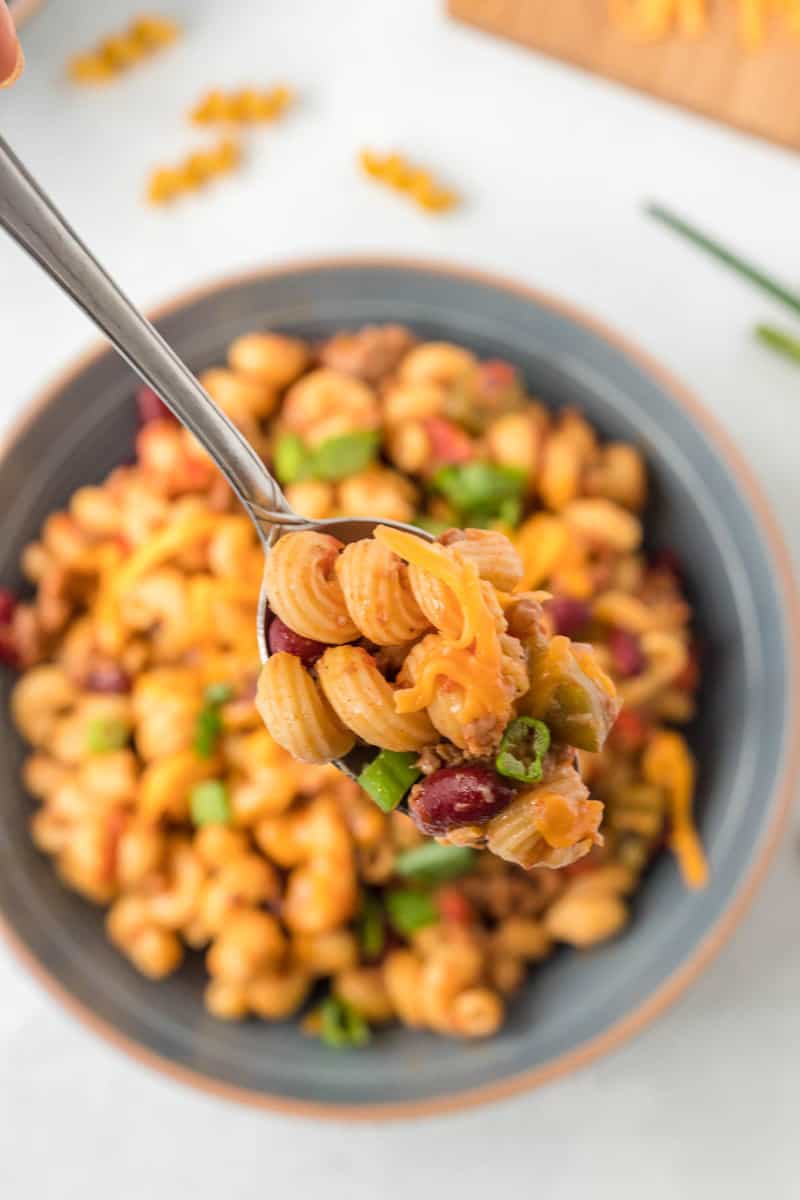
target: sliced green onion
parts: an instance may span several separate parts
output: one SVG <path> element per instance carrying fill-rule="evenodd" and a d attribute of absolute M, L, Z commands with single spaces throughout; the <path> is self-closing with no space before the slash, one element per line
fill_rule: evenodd
<path fill-rule="evenodd" d="M 507 727 L 503 735 L 495 762 L 496 769 L 500 774 L 523 783 L 535 783 L 541 781 L 543 768 L 543 758 L 550 746 L 550 731 L 547 725 L 540 720 L 526 716 L 522 716 L 514 719 Z"/>
<path fill-rule="evenodd" d="M 525 484 L 525 473 L 515 468 L 498 466 L 486 462 L 474 461 L 462 464 L 443 466 L 432 477 L 432 486 L 446 498 L 458 512 L 461 519 L 474 525 L 485 524 L 502 516 L 504 505 L 507 514 L 509 501 L 520 503 Z"/>
<path fill-rule="evenodd" d="M 400 853 L 395 859 L 394 868 L 398 875 L 432 885 L 457 878 L 467 873 L 473 868 L 476 858 L 475 851 L 468 847 L 445 845 L 433 841 Z"/>
<path fill-rule="evenodd" d="M 215 683 L 210 685 L 205 689 L 204 696 L 204 701 L 206 705 L 213 706 L 219 706 L 225 704 L 233 698 L 234 690 L 230 684 L 224 683 Z"/>
<path fill-rule="evenodd" d="M 88 723 L 86 734 L 86 744 L 89 752 L 95 754 L 109 753 L 123 748 L 128 742 L 130 735 L 130 729 L 123 721 L 112 718 L 95 718 Z"/>
<path fill-rule="evenodd" d="M 274 471 L 280 483 L 285 484 L 296 482 L 305 475 L 307 466 L 310 456 L 301 438 L 297 434 L 288 433 L 281 436 L 274 447 L 273 461 Z"/>
<path fill-rule="evenodd" d="M 225 683 L 216 683 L 208 686 L 204 693 L 204 705 L 199 711 L 195 720 L 193 747 L 197 755 L 208 759 L 214 755 L 223 726 L 219 707 L 230 700 L 234 693 L 232 686 Z"/>
<path fill-rule="evenodd" d="M 219 780 L 209 780 L 196 784 L 193 788 L 190 795 L 190 811 L 192 820 L 195 826 L 200 827 L 211 824 L 226 825 L 230 823 L 231 813 L 228 792 L 225 783 Z"/>
<path fill-rule="evenodd" d="M 207 705 L 199 711 L 195 720 L 193 747 L 196 754 L 203 758 L 211 758 L 215 754 L 219 737 L 222 731 L 222 720 L 217 707 L 212 705 Z"/>
<path fill-rule="evenodd" d="M 382 954 L 386 940 L 385 917 L 383 907 L 377 897 L 369 891 L 363 894 L 362 902 L 356 925 L 357 935 L 361 949 L 367 959 L 376 959 Z"/>
<path fill-rule="evenodd" d="M 339 480 L 363 470 L 376 458 L 380 444 L 380 435 L 378 431 L 368 430 L 334 437 L 322 442 L 312 454 L 308 467 L 308 474 L 315 479 L 330 481 Z"/>
<path fill-rule="evenodd" d="M 392 890 L 385 895 L 385 903 L 390 922 L 395 930 L 403 936 L 407 936 L 422 928 L 437 922 L 439 918 L 438 910 L 430 896 L 423 892 L 410 890 Z"/>
<path fill-rule="evenodd" d="M 370 1039 L 369 1027 L 362 1015 L 346 1002 L 338 997 L 331 995 L 326 998 L 320 1007 L 320 1038 L 327 1045 L 337 1049 L 363 1047 Z"/>
<path fill-rule="evenodd" d="M 388 813 L 396 808 L 414 783 L 421 777 L 422 773 L 415 764 L 418 758 L 416 752 L 399 752 L 382 750 L 361 772 L 358 778 L 359 783 L 383 812 Z"/>
<path fill-rule="evenodd" d="M 756 336 L 771 349 L 795 361 L 800 362 L 800 339 L 774 327 L 762 324 L 756 327 Z"/>
<path fill-rule="evenodd" d="M 746 260 L 714 238 L 705 233 L 662 205 L 648 202 L 645 206 L 645 212 L 684 237 L 696 246 L 721 262 L 794 311 L 800 313 L 800 295 L 791 291 L 756 265 Z"/>

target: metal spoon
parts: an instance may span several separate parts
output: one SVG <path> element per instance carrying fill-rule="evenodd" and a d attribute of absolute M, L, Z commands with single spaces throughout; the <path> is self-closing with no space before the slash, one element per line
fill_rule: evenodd
<path fill-rule="evenodd" d="M 125 296 L 22 165 L 7 144 L 0 137 L 0 224 L 84 311 L 143 380 L 197 438 L 228 481 L 255 526 L 266 555 L 275 538 L 288 528 L 321 530 L 347 543 L 368 537 L 379 523 L 431 540 L 429 533 L 397 522 L 364 518 L 338 518 L 312 522 L 291 510 L 279 486 L 250 444 L 200 385 L 195 377 L 149 322 Z M 374 754 L 374 747 L 358 746 L 335 765 L 354 777 Z M 257 640 L 262 663 L 269 657 L 266 635 L 267 597 L 262 583 L 257 616 Z"/>

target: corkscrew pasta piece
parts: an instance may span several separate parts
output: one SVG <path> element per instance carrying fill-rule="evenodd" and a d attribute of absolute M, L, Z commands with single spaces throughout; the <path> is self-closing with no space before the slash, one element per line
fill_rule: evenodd
<path fill-rule="evenodd" d="M 327 695 L 323 693 L 299 660 L 293 654 L 279 653 L 271 656 L 260 673 L 257 698 L 257 706 L 271 735 L 296 758 L 309 763 L 325 763 L 344 756 L 353 746 L 355 738 L 342 720 Z"/>
<path fill-rule="evenodd" d="M 401 155 L 394 153 L 382 156 L 365 149 L 360 153 L 359 162 L 364 172 L 371 178 L 395 190 L 406 194 L 420 207 L 432 213 L 442 213 L 450 210 L 458 204 L 459 200 L 455 192 L 437 184 L 431 173 L 411 164 Z"/>
<path fill-rule="evenodd" d="M 150 203 L 158 206 L 170 203 L 188 192 L 200 190 L 214 178 L 232 172 L 240 165 L 241 153 L 237 143 L 225 137 L 214 147 L 194 152 L 174 167 L 158 168 L 151 173 L 147 189 L 147 198 Z"/>
<path fill-rule="evenodd" d="M 336 562 L 336 573 L 340 582 L 347 609 L 361 633 L 377 645 L 396 645 L 412 641 L 428 627 L 428 621 L 415 599 L 409 582 L 407 565 L 387 547 L 374 540 L 364 539 L 346 546 Z"/>
<path fill-rule="evenodd" d="M 303 531 L 280 538 L 267 557 L 265 584 L 271 609 L 288 627 L 305 637 L 323 643 L 341 644 L 355 639 L 360 633 L 349 612 L 336 568 L 342 545 L 331 535 L 310 531 Z"/>
<path fill-rule="evenodd" d="M 343 646 L 327 649 L 317 665 L 320 682 L 325 695 L 340 720 L 369 745 L 395 751 L 419 750 L 435 741 L 435 731 L 425 712 L 398 713 L 395 702 L 395 690 L 379 671 L 372 656 L 360 647 Z"/>
<path fill-rule="evenodd" d="M 291 90 L 283 84 L 267 89 L 247 88 L 232 92 L 213 90 L 206 93 L 190 112 L 190 119 L 193 123 L 202 125 L 220 123 L 246 124 L 271 122 L 281 117 L 292 103 L 293 97 Z"/>
<path fill-rule="evenodd" d="M 89 84 L 106 82 L 142 60 L 147 58 L 177 40 L 181 31 L 179 26 L 169 19 L 152 15 L 137 17 L 122 33 L 104 38 L 93 50 L 70 59 L 69 73 L 74 82 Z"/>

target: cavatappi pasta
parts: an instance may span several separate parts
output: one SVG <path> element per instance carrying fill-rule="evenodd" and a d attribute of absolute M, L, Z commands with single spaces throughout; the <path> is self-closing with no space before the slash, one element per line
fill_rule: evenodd
<path fill-rule="evenodd" d="M 147 199 L 153 205 L 160 206 L 170 203 L 186 193 L 203 189 L 213 178 L 233 172 L 242 160 L 239 145 L 230 138 L 223 138 L 215 146 L 193 152 L 174 167 L 158 167 L 151 172 L 147 188 Z"/>
<path fill-rule="evenodd" d="M 141 422 L 133 464 L 119 467 L 100 485 L 80 488 L 24 551 L 22 567 L 32 590 L 24 599 L 0 588 L 0 658 L 20 673 L 13 691 L 12 717 L 30 748 L 23 775 L 32 798 L 31 835 L 67 885 L 105 910 L 108 936 L 136 969 L 156 980 L 177 970 L 187 954 L 206 956 L 206 1007 L 222 1020 L 279 1020 L 302 1011 L 305 1028 L 335 1046 L 360 1045 L 373 1027 L 391 1019 L 458 1037 L 482 1037 L 497 1029 L 523 980 L 559 943 L 584 948 L 620 934 L 629 918 L 629 903 L 655 853 L 669 845 L 690 886 L 701 886 L 707 869 L 690 815 L 695 765 L 679 727 L 692 719 L 699 669 L 679 568 L 668 552 L 647 557 L 641 543 L 647 471 L 636 447 L 602 441 L 577 411 L 552 412 L 530 396 L 510 363 L 479 360 L 462 346 L 417 342 L 407 329 L 385 326 L 337 334 L 318 345 L 283 333 L 249 332 L 231 344 L 227 361 L 202 376 L 213 397 L 280 473 L 291 502 L 313 515 L 358 514 L 421 522 L 438 536 L 447 528 L 484 530 L 460 548 L 497 592 L 507 637 L 523 641 L 532 624 L 542 625 L 545 677 L 569 648 L 586 642 L 626 703 L 602 751 L 579 750 L 581 783 L 603 807 L 602 842 L 570 867 L 525 871 L 469 845 L 442 845 L 424 838 L 405 815 L 385 812 L 332 766 L 299 763 L 264 728 L 255 703 L 259 663 L 254 633 L 263 557 L 252 530 L 204 452 L 146 389 L 138 394 Z M 393 656 L 400 634 L 420 646 L 435 630 L 458 633 L 457 614 L 437 587 L 398 588 L 391 610 L 371 605 L 362 588 L 361 553 L 391 563 L 392 548 L 375 539 L 372 550 L 352 549 L 344 573 L 352 621 L 365 629 L 383 680 L 395 682 L 403 664 Z M 512 841 L 531 816 L 510 807 L 499 833 Z M 561 788 L 570 763 L 553 761 L 552 788 Z M 413 752 L 428 768 L 438 762 L 427 748 Z M 354 734 L 336 718 L 343 748 Z"/>
<path fill-rule="evenodd" d="M 74 82 L 85 84 L 105 83 L 174 42 L 181 34 L 179 26 L 169 19 L 153 15 L 143 15 L 134 19 L 127 28 L 118 34 L 106 37 L 91 50 L 72 58 L 69 64 L 69 73 Z"/>

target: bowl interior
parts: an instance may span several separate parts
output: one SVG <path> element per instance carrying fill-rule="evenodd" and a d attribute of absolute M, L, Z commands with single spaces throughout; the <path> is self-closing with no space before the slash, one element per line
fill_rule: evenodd
<path fill-rule="evenodd" d="M 466 1046 L 404 1029 L 381 1034 L 365 1051 L 336 1054 L 301 1035 L 295 1025 L 222 1024 L 202 1009 L 202 961 L 191 961 L 172 979 L 155 985 L 140 977 L 104 940 L 101 912 L 62 888 L 48 862 L 33 849 L 26 827 L 33 806 L 18 782 L 23 749 L 5 714 L 0 723 L 0 907 L 16 936 L 60 987 L 127 1040 L 202 1077 L 252 1094 L 332 1106 L 404 1104 L 469 1093 L 548 1067 L 633 1017 L 698 953 L 744 883 L 779 809 L 778 788 L 790 725 L 790 641 L 767 539 L 728 467 L 662 380 L 590 326 L 530 295 L 492 282 L 429 268 L 358 263 L 314 266 L 248 278 L 190 300 L 157 322 L 167 339 L 195 370 L 221 360 L 229 340 L 249 328 L 270 327 L 314 337 L 338 328 L 389 320 L 407 323 L 423 336 L 462 342 L 483 356 L 508 358 L 522 368 L 531 389 L 552 406 L 578 405 L 605 436 L 633 440 L 646 454 L 654 485 L 647 533 L 653 545 L 675 547 L 685 565 L 704 653 L 705 671 L 700 720 L 689 733 L 700 763 L 698 810 L 712 869 L 711 885 L 699 895 L 687 892 L 666 855 L 656 864 L 635 903 L 634 922 L 624 938 L 584 955 L 561 953 L 538 972 L 515 1003 L 501 1036 Z M 0 557 L 0 580 L 19 584 L 18 556 L 50 510 L 64 505 L 76 486 L 97 481 L 132 454 L 134 377 L 110 351 L 61 384 L 26 424 L 0 466 L 0 511 L 6 514 Z M 0 681 L 6 713 L 10 678 Z"/>

